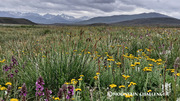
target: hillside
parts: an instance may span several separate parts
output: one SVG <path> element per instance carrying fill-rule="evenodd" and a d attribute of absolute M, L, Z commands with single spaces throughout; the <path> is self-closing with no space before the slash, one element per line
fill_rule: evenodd
<path fill-rule="evenodd" d="M 35 23 L 29 20 L 22 18 L 14 18 L 4 17 L 0 17 L 0 24 L 29 24 L 30 25 L 35 24 Z"/>
<path fill-rule="evenodd" d="M 142 14 L 127 15 L 119 15 L 109 16 L 101 17 L 97 17 L 87 20 L 76 23 L 79 24 L 86 24 L 101 23 L 108 23 L 106 24 L 120 22 L 124 21 L 138 19 L 143 18 L 147 18 L 162 17 L 167 17 L 165 18 L 170 17 L 162 14 L 156 13 L 140 13 Z"/>
<path fill-rule="evenodd" d="M 180 20 L 179 19 L 171 18 L 165 17 L 167 18 L 163 17 L 159 17 L 155 18 L 147 18 L 137 19 L 125 21 L 116 23 L 113 23 L 113 25 L 180 25 Z"/>

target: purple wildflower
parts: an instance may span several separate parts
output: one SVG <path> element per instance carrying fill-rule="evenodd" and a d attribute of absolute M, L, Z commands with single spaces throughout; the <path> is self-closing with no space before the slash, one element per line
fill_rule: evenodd
<path fill-rule="evenodd" d="M 16 65 L 17 67 L 18 63 L 17 61 L 14 57 L 13 55 L 11 61 L 13 62 L 13 66 Z"/>
<path fill-rule="evenodd" d="M 9 79 L 10 78 L 13 78 L 14 74 L 12 73 L 8 74 Z"/>
<path fill-rule="evenodd" d="M 7 72 L 10 68 L 6 65 L 3 67 L 3 70 Z"/>
<path fill-rule="evenodd" d="M 25 83 L 24 83 L 22 87 L 20 93 L 21 91 L 20 95 L 25 96 L 27 95 L 27 89 Z"/>
<path fill-rule="evenodd" d="M 74 87 L 71 85 L 69 85 L 68 88 L 68 94 L 66 98 L 69 99 L 74 95 Z"/>
<path fill-rule="evenodd" d="M 44 95 L 44 91 L 43 93 L 44 88 L 43 85 L 45 84 L 42 78 L 43 77 L 39 77 L 36 83 L 36 96 L 40 96 Z"/>
<path fill-rule="evenodd" d="M 60 99 L 63 97 L 63 89 L 61 88 L 59 88 L 58 94 L 57 94 Z"/>
<path fill-rule="evenodd" d="M 45 101 L 50 101 L 50 96 L 52 93 L 52 91 L 50 90 L 48 90 L 48 88 L 45 89 L 46 97 Z"/>
<path fill-rule="evenodd" d="M 15 72 L 16 73 L 20 72 L 16 69 Z"/>

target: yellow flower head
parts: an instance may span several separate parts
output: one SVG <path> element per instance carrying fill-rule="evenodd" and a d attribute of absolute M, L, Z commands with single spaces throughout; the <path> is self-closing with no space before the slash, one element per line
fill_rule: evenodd
<path fill-rule="evenodd" d="M 77 80 L 81 81 L 84 79 L 80 78 Z"/>
<path fill-rule="evenodd" d="M 97 80 L 98 78 L 98 76 L 94 76 L 94 79 Z"/>
<path fill-rule="evenodd" d="M 152 90 L 148 90 L 147 92 L 152 92 Z"/>
<path fill-rule="evenodd" d="M 4 85 L 12 85 L 12 83 L 10 82 L 8 82 Z"/>
<path fill-rule="evenodd" d="M 7 90 L 7 88 L 5 87 L 1 87 L 0 90 Z"/>
<path fill-rule="evenodd" d="M 130 98 L 134 96 L 127 94 L 122 94 L 127 98 Z"/>
<path fill-rule="evenodd" d="M 109 85 L 111 88 L 117 87 L 117 85 L 113 84 Z"/>
<path fill-rule="evenodd" d="M 135 65 L 140 65 L 140 62 L 135 62 Z"/>
<path fill-rule="evenodd" d="M 18 87 L 18 89 L 21 89 L 23 87 Z"/>
<path fill-rule="evenodd" d="M 153 65 L 154 64 L 150 64 L 148 65 L 152 67 Z"/>
<path fill-rule="evenodd" d="M 10 99 L 10 101 L 17 101 L 19 100 L 15 98 L 11 98 L 13 99 Z"/>
<path fill-rule="evenodd" d="M 7 60 L 3 59 L 4 60 L 0 61 L 0 63 L 3 63 Z"/>
<path fill-rule="evenodd" d="M 116 65 L 121 65 L 121 63 L 119 62 L 117 62 Z"/>
<path fill-rule="evenodd" d="M 80 75 L 80 77 L 84 77 L 84 75 Z"/>
<path fill-rule="evenodd" d="M 131 64 L 131 67 L 135 67 L 137 65 Z"/>
<path fill-rule="evenodd" d="M 128 76 L 122 75 L 125 79 L 126 81 L 128 77 L 129 78 L 131 76 L 127 75 Z"/>
<path fill-rule="evenodd" d="M 143 67 L 143 71 L 151 72 L 152 70 L 152 68 L 150 67 L 145 67 L 144 69 Z"/>
<path fill-rule="evenodd" d="M 98 73 L 97 71 L 96 75 L 100 75 L 99 71 Z"/>
<path fill-rule="evenodd" d="M 55 97 L 54 100 L 60 100 L 59 97 Z"/>
<path fill-rule="evenodd" d="M 129 83 L 132 85 L 136 85 L 136 83 L 132 82 Z"/>
<path fill-rule="evenodd" d="M 176 76 L 180 76 L 180 73 L 177 73 Z"/>
<path fill-rule="evenodd" d="M 119 88 L 126 88 L 124 87 L 126 86 L 123 85 L 119 86 Z"/>
<path fill-rule="evenodd" d="M 78 91 L 82 91 L 81 90 L 80 88 L 78 88 L 74 90 Z"/>
<path fill-rule="evenodd" d="M 76 85 L 78 81 L 74 79 L 71 80 L 71 84 L 72 84 Z"/>
<path fill-rule="evenodd" d="M 66 85 L 69 85 L 71 83 L 65 82 Z"/>

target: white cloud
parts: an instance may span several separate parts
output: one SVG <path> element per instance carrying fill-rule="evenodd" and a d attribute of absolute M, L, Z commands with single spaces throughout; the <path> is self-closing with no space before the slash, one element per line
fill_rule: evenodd
<path fill-rule="evenodd" d="M 134 14 L 146 12 L 157 12 L 169 15 L 180 18 L 180 13 L 177 11 L 180 11 L 180 5 L 179 0 L 0 0 L 0 10 L 3 11 L 9 11 L 26 12 L 30 12 L 43 14 L 47 13 L 56 14 L 62 14 L 62 13 L 74 16 L 76 17 L 87 16 L 93 17 L 98 16 L 106 16 L 124 14 Z"/>

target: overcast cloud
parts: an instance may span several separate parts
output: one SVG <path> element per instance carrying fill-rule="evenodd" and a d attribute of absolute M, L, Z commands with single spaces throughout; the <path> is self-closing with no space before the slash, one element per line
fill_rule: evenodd
<path fill-rule="evenodd" d="M 26 12 L 30 12 L 42 14 L 50 13 L 51 14 L 65 14 L 77 17 L 86 16 L 92 17 L 99 16 L 108 16 L 112 15 L 129 14 L 135 14 L 147 12 L 157 12 L 171 16 L 178 18 L 180 18 L 180 5 L 179 0 L 0 0 L 0 11 L 9 11 Z"/>

